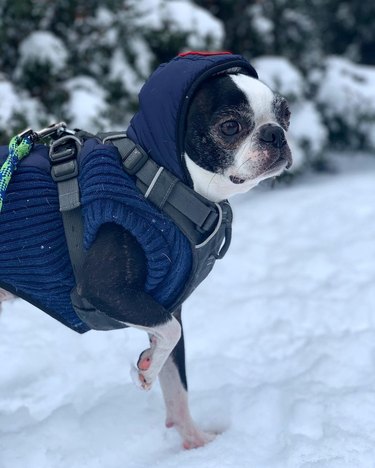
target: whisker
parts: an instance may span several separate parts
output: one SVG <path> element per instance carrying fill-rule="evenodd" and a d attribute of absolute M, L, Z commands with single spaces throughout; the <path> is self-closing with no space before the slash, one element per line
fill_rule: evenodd
<path fill-rule="evenodd" d="M 237 169 L 239 171 L 242 167 L 243 165 L 247 164 L 250 160 L 252 158 L 249 158 L 243 162 Z"/>
<path fill-rule="evenodd" d="M 214 173 L 209 182 L 207 187 L 207 191 L 206 194 L 207 192 L 207 196 L 208 198 L 209 188 L 214 179 L 217 174 L 215 173 Z"/>
<path fill-rule="evenodd" d="M 242 149 L 241 154 L 239 159 L 243 156 L 241 155 L 245 155 L 250 153 L 250 145 L 248 144 Z M 251 159 L 251 157 L 248 157 L 244 162 L 240 164 L 240 166 L 235 170 L 240 171 L 242 167 L 248 163 Z"/>

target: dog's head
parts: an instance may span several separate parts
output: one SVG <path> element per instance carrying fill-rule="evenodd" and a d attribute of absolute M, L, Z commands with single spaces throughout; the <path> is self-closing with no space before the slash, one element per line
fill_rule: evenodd
<path fill-rule="evenodd" d="M 277 176 L 292 164 L 291 152 L 286 139 L 286 132 L 289 126 L 290 112 L 286 99 L 270 90 L 265 84 L 255 78 L 242 74 L 226 74 L 212 77 L 204 82 L 196 92 L 190 105 L 187 117 L 185 143 L 185 162 L 196 191 L 212 201 L 219 201 L 241 192 L 246 192 L 266 178 Z"/>
<path fill-rule="evenodd" d="M 246 192 L 264 179 L 275 176 L 291 165 L 292 159 L 285 133 L 288 127 L 290 114 L 286 100 L 273 92 L 258 79 L 257 72 L 244 57 L 228 52 L 193 52 L 184 53 L 168 62 L 159 66 L 146 82 L 139 94 L 139 110 L 134 116 L 127 130 L 129 138 L 142 147 L 155 162 L 169 171 L 181 181 L 194 187 L 197 192 L 213 201 L 220 201 L 240 192 Z"/>

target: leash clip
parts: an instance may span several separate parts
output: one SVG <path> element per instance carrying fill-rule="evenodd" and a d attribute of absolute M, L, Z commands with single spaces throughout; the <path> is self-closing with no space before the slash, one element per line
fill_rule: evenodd
<path fill-rule="evenodd" d="M 36 138 L 40 140 L 40 139 L 56 134 L 57 138 L 58 137 L 64 133 L 69 133 L 73 132 L 67 129 L 67 124 L 63 121 L 60 122 L 52 124 L 49 126 L 35 132 L 34 133 Z"/>
<path fill-rule="evenodd" d="M 51 124 L 50 126 L 40 129 L 42 130 L 35 131 L 29 127 L 17 135 L 17 138 L 21 141 L 24 139 L 29 137 L 33 143 L 34 142 L 40 140 L 43 138 L 56 134 L 56 138 L 66 133 L 69 134 L 74 134 L 75 131 L 67 129 L 67 124 L 63 121 Z"/>

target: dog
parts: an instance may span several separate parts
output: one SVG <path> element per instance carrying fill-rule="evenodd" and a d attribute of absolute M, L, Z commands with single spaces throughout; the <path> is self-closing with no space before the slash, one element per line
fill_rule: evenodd
<path fill-rule="evenodd" d="M 182 161 L 194 192 L 213 202 L 219 202 L 239 193 L 245 193 L 266 179 L 276 177 L 292 165 L 292 157 L 286 135 L 290 120 L 290 112 L 286 99 L 275 93 L 256 77 L 233 67 L 223 72 L 213 73 L 199 83 L 191 97 L 184 123 Z M 188 403 L 183 334 L 180 306 L 171 313 L 144 290 L 147 273 L 147 260 L 143 249 L 135 237 L 121 226 L 114 223 L 105 223 L 99 229 L 85 259 L 84 274 L 77 288 L 78 293 L 96 308 L 121 321 L 124 325 L 140 329 L 149 334 L 150 347 L 140 354 L 133 376 L 138 385 L 147 391 L 159 377 L 166 407 L 166 427 L 175 427 L 181 436 L 184 449 L 199 448 L 212 440 L 215 435 L 204 432 L 196 426 L 190 414 Z M 0 295 L 0 301 L 8 297 Z"/>

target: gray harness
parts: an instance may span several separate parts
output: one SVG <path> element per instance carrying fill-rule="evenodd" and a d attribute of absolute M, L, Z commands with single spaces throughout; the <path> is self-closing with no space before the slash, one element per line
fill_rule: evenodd
<path fill-rule="evenodd" d="M 224 257 L 230 245 L 231 237 L 232 211 L 228 201 L 214 203 L 201 196 L 186 185 L 165 168 L 155 163 L 140 146 L 131 141 L 125 133 L 111 132 L 95 135 L 105 144 L 112 144 L 119 150 L 124 170 L 130 175 L 136 178 L 136 185 L 145 197 L 170 217 L 190 242 L 192 254 L 192 267 L 190 275 L 180 295 L 170 308 L 171 313 L 177 309 L 211 271 L 216 260 Z M 83 227 L 78 179 L 78 158 L 83 139 L 94 136 L 83 132 L 79 131 L 73 134 L 64 135 L 53 143 L 50 148 L 51 171 L 52 176 L 58 187 L 59 201 L 70 258 L 77 285 L 80 281 L 85 255 L 83 244 Z M 105 329 L 124 328 L 123 324 L 114 319 L 104 316 L 87 301 L 79 296 L 74 288 L 71 294 L 72 304 L 79 317 L 94 329 Z"/>

